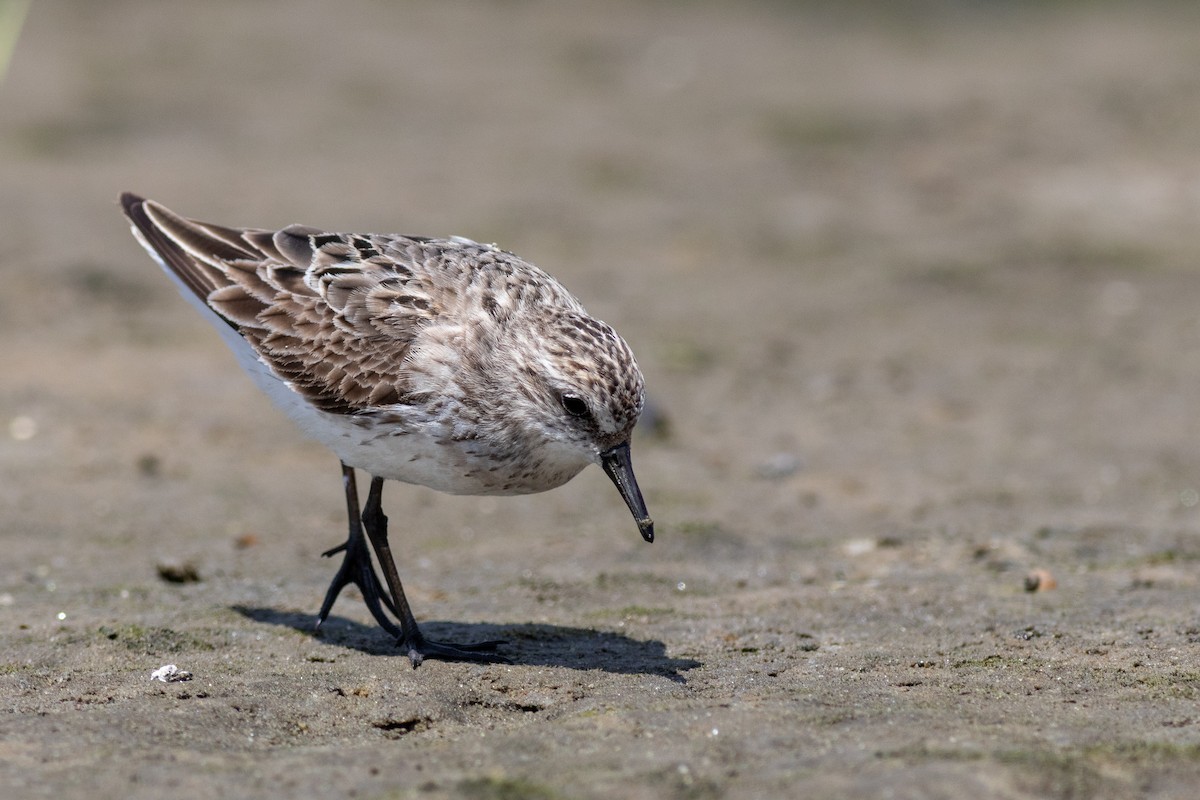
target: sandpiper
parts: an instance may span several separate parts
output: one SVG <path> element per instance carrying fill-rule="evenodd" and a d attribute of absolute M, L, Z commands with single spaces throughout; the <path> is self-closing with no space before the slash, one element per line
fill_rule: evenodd
<path fill-rule="evenodd" d="M 341 588 L 355 583 L 374 618 L 398 643 L 416 667 L 423 659 L 502 661 L 497 640 L 459 645 L 424 638 L 406 600 L 390 549 L 381 498 L 384 480 L 397 480 L 455 494 L 500 495 L 535 493 L 560 486 L 593 462 L 599 464 L 620 491 L 647 543 L 653 540 L 654 527 L 632 470 L 629 438 L 644 404 L 644 380 L 628 345 L 608 324 L 595 319 L 550 275 L 510 253 L 466 239 L 379 234 L 341 234 L 296 224 L 279 230 L 225 227 L 184 218 L 155 202 L 125 192 L 120 201 L 136 238 L 219 332 L 260 388 L 308 435 L 330 448 L 340 458 L 349 518 L 348 540 L 323 555 L 345 554 L 319 612 L 317 626 L 326 619 Z M 367 503 L 360 510 L 354 469 L 371 474 Z M 370 540 L 387 586 L 378 579 L 366 542 Z"/>

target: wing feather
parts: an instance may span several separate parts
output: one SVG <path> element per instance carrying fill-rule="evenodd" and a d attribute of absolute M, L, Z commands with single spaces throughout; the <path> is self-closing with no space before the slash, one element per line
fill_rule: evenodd
<path fill-rule="evenodd" d="M 394 236 L 342 235 L 296 224 L 277 231 L 231 228 L 184 218 L 157 203 L 126 192 L 120 201 L 139 238 L 182 283 L 241 335 L 273 373 L 319 409 L 337 413 L 358 413 L 415 399 L 405 360 L 414 341 L 425 327 L 435 322 L 444 310 L 434 299 L 436 276 L 430 276 L 431 240 Z"/>

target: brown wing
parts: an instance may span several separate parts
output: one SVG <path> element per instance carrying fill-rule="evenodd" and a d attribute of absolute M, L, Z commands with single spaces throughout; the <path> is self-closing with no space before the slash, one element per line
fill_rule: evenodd
<path fill-rule="evenodd" d="M 338 413 L 352 413 L 405 401 L 408 393 L 402 365 L 414 336 L 441 313 L 428 283 L 404 254 L 410 251 L 429 255 L 424 239 L 334 234 L 298 225 L 277 231 L 229 228 L 183 218 L 157 203 L 126 193 L 121 196 L 121 205 L 144 243 L 183 284 L 245 338 L 263 362 L 320 410 Z"/>

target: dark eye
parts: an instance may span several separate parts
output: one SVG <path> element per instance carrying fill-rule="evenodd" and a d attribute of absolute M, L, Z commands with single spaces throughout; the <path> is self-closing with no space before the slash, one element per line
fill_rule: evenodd
<path fill-rule="evenodd" d="M 566 413 L 574 417 L 581 418 L 589 416 L 589 410 L 585 401 L 577 395 L 568 393 L 563 393 L 560 398 L 560 402 Z"/>

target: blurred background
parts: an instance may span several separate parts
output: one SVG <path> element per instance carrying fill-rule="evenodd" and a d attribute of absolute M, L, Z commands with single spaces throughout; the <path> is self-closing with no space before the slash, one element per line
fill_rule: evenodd
<path fill-rule="evenodd" d="M 238 455 L 251 461 L 290 437 L 129 237 L 114 202 L 119 190 L 134 190 L 191 216 L 231 224 L 460 235 L 498 243 L 548 269 L 634 343 L 671 438 L 644 480 L 669 515 L 740 535 L 747 497 L 777 508 L 772 535 L 796 535 L 796 500 L 818 505 L 845 478 L 864 495 L 911 513 L 980 481 L 989 492 L 1040 491 L 1062 477 L 1061 491 L 1157 506 L 1195 481 L 1161 474 L 1164 464 L 1196 466 L 1190 394 L 1200 368 L 1189 288 L 1200 241 L 1200 82 L 1197 14 L 1188 3 L 989 2 L 867 3 L 501 3 L 99 3 L 43 1 L 31 6 L 0 93 L 4 291 L 0 301 L 4 354 L 7 468 L 64 485 L 88 475 L 109 482 L 94 501 L 125 511 L 129 481 L 143 461 L 194 476 L 196 451 L 176 456 L 188 434 L 218 429 L 255 443 Z M 4 504 L 38 526 L 68 511 L 12 478 Z M 739 492 L 696 491 L 713 480 L 746 482 Z"/>
<path fill-rule="evenodd" d="M 215 610 L 245 598 L 313 613 L 332 566 L 315 555 L 342 537 L 336 460 L 293 433 L 130 237 L 115 198 L 132 189 L 187 215 L 224 224 L 464 236 L 501 245 L 551 272 L 630 341 L 646 373 L 655 419 L 635 445 L 635 464 L 661 536 L 648 551 L 598 469 L 547 496 L 509 500 L 441 497 L 422 489 L 389 485 L 388 511 L 406 522 L 419 610 L 459 618 L 616 625 L 615 602 L 682 608 L 686 621 L 656 615 L 640 630 L 695 655 L 806 631 L 858 642 L 895 629 L 891 613 L 949 626 L 934 610 L 1006 602 L 1030 566 L 1099 575 L 1089 587 L 1147 584 L 1173 593 L 1138 605 L 1064 593 L 1071 614 L 1149 606 L 1184 625 L 1200 606 L 1193 566 L 1200 557 L 1200 302 L 1200 7 L 1186 2 L 542 2 L 153 2 L 40 0 L 29 6 L 0 89 L 0 503 L 6 558 L 0 572 L 0 612 L 36 629 L 69 605 L 88 630 L 105 617 Z M 183 595 L 159 582 L 154 566 L 173 559 L 196 562 L 212 593 Z M 635 572 L 618 602 L 594 577 Z M 335 611 L 357 619 L 361 610 L 345 600 Z M 9 32 L 23 4 L 7 1 Z"/>

